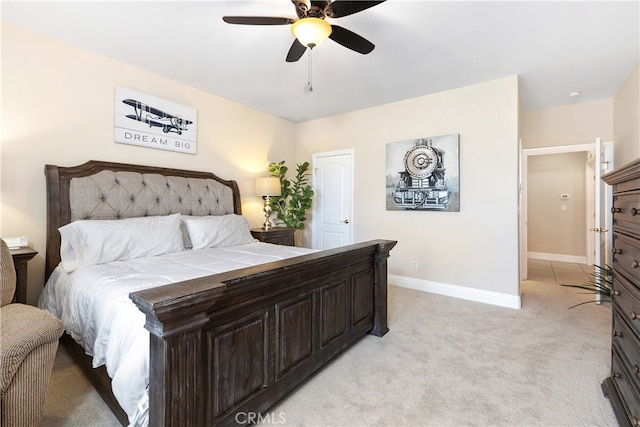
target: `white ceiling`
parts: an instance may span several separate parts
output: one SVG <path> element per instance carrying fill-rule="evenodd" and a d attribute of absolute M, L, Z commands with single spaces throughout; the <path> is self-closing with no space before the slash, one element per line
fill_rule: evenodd
<path fill-rule="evenodd" d="M 232 1 L 52 2 L 2 1 L 2 19 L 24 26 L 200 89 L 294 122 L 300 122 L 514 75 L 520 75 L 521 106 L 525 111 L 570 103 L 569 92 L 582 91 L 580 101 L 612 97 L 640 60 L 640 2 L 524 1 L 497 2 L 423 1 L 391 0 L 354 15 L 327 21 L 344 27 L 366 38 L 377 46 L 371 54 L 361 55 L 328 40 L 313 51 L 313 92 L 306 91 L 309 65 L 307 52 L 297 63 L 286 63 L 285 58 L 293 39 L 289 26 L 250 26 L 225 24 L 221 18 L 226 15 L 278 16 L 296 18 L 294 7 L 290 0 Z"/>

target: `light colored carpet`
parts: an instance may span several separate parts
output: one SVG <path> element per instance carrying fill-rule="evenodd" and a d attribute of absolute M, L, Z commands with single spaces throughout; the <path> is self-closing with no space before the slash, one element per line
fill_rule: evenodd
<path fill-rule="evenodd" d="M 530 279 L 522 284 L 523 307 L 520 311 L 390 286 L 389 333 L 383 338 L 367 336 L 271 410 L 263 424 L 282 424 L 292 426 L 613 426 L 617 423 L 609 402 L 602 394 L 600 384 L 610 370 L 610 304 L 588 304 L 569 310 L 569 306 L 591 298 L 576 289 L 559 286 L 556 282 L 579 283 L 587 279 L 580 266 L 541 262 L 530 267 Z M 119 425 L 79 370 L 60 349 L 47 396 L 43 426 L 114 426 Z"/>

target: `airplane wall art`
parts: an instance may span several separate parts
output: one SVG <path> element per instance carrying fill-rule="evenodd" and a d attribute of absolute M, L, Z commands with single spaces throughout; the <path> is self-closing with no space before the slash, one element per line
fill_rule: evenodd
<path fill-rule="evenodd" d="M 180 136 L 184 130 L 187 130 L 187 126 L 194 122 L 170 114 L 145 104 L 137 100 L 131 99 L 125 99 L 122 102 L 133 107 L 135 114 L 126 115 L 128 118 L 146 123 L 151 127 L 161 127 L 164 133 L 175 132 Z"/>
<path fill-rule="evenodd" d="M 196 154 L 197 140 L 197 109 L 122 87 L 116 87 L 115 106 L 115 142 L 132 145 L 181 152 L 191 154 Z"/>

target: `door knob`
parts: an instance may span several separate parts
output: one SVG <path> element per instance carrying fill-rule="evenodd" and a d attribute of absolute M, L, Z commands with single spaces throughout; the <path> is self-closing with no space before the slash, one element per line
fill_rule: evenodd
<path fill-rule="evenodd" d="M 349 220 L 347 219 L 346 219 L 342 221 L 344 222 L 342 223 L 349 224 Z"/>

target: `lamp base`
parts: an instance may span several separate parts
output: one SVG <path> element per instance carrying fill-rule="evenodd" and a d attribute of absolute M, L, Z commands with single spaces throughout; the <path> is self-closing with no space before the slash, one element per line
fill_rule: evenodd
<path fill-rule="evenodd" d="M 270 216 L 272 211 L 272 209 L 270 205 L 270 196 L 265 196 L 265 202 L 263 210 L 264 210 L 265 214 L 265 221 L 262 228 L 265 230 L 269 230 L 273 228 L 273 225 L 270 220 Z"/>

